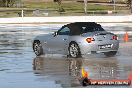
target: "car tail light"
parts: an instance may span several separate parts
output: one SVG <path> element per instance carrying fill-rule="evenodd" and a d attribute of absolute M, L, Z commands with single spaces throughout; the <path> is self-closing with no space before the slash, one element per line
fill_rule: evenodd
<path fill-rule="evenodd" d="M 118 40 L 118 38 L 115 34 L 112 38 L 112 40 Z"/>
<path fill-rule="evenodd" d="M 92 43 L 90 42 L 95 41 L 94 38 L 88 38 L 85 40 L 89 43 Z"/>

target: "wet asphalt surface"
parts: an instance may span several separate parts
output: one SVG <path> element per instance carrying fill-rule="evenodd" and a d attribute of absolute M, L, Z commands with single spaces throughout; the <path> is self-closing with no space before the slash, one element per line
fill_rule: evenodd
<path fill-rule="evenodd" d="M 82 67 L 89 73 L 89 78 L 96 79 L 127 79 L 130 73 L 132 73 L 132 41 L 131 37 L 132 33 L 132 24 L 124 24 L 126 25 L 118 24 L 108 24 L 110 25 L 103 24 L 104 28 L 109 31 L 112 32 L 116 33 L 119 37 L 120 43 L 120 47 L 118 52 L 116 56 L 112 57 L 106 57 L 102 54 L 92 55 L 87 55 L 77 59 L 71 58 L 67 58 L 66 56 L 60 55 L 49 55 L 38 57 L 35 56 L 32 49 L 32 41 L 34 37 L 40 34 L 44 34 L 55 31 L 62 25 L 51 24 L 51 25 L 38 24 L 34 25 L 18 24 L 10 24 L 6 25 L 1 23 L 0 28 L 0 88 L 72 88 L 82 88 L 78 80 L 80 77 L 80 71 Z M 89 86 L 85 88 L 132 88 L 129 86 L 122 86 L 124 87 L 118 86 Z M 128 43 L 124 43 L 123 40 L 123 34 L 126 32 L 124 31 L 128 31 L 130 39 Z"/>

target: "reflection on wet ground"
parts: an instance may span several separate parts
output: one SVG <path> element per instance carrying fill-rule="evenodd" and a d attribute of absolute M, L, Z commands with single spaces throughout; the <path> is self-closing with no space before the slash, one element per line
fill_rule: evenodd
<path fill-rule="evenodd" d="M 79 87 L 81 88 L 81 86 L 79 82 L 79 80 L 81 76 L 81 68 L 84 67 L 87 72 L 88 70 L 89 76 L 89 78 L 96 79 L 127 79 L 129 75 L 132 71 L 132 64 L 131 66 L 132 60 L 129 58 L 128 62 L 130 63 L 126 64 L 125 65 L 124 60 L 120 60 L 120 59 L 118 56 L 118 55 L 115 57 L 106 58 L 105 56 L 101 55 L 93 55 L 91 56 L 87 56 L 83 58 L 80 58 L 76 59 L 70 58 L 50 57 L 38 57 L 34 58 L 33 63 L 34 74 L 36 74 L 36 76 L 41 76 L 46 82 L 47 78 L 49 80 L 55 80 L 53 81 L 57 84 L 54 85 L 61 85 L 62 88 L 69 87 Z M 98 86 L 89 86 L 90 88 L 94 88 Z M 102 87 L 107 88 L 107 87 L 102 86 Z M 122 87 L 125 88 L 126 88 L 126 86 Z M 113 88 L 113 86 L 111 87 Z"/>
<path fill-rule="evenodd" d="M 106 57 L 102 54 L 92 55 L 83 56 L 83 58 L 73 59 L 75 58 L 66 58 L 65 56 L 57 55 L 49 55 L 38 57 L 36 57 L 32 50 L 32 40 L 36 35 L 43 34 L 55 31 L 59 26 L 53 25 L 49 27 L 49 26 L 42 25 L 36 26 L 38 25 L 21 25 L 23 26 L 18 25 L 12 26 L 14 25 L 0 25 L 0 78 L 0 88 L 72 88 L 82 88 L 78 80 L 79 78 L 80 80 L 80 71 L 82 67 L 89 72 L 89 78 L 96 79 L 127 79 L 127 78 L 132 71 L 132 42 L 124 43 L 120 43 L 120 46 L 119 51 L 115 57 Z M 110 32 L 113 29 L 119 29 L 123 27 L 118 26 L 116 28 L 112 26 L 105 26 L 106 30 L 107 29 L 111 28 Z M 107 88 L 109 87 L 107 86 L 89 86 L 86 88 L 103 88 L 101 87 Z M 115 86 L 117 88 L 131 88 L 128 86 L 121 87 L 119 86 Z M 130 28 L 131 30 L 132 26 L 130 25 L 125 27 L 128 28 L 130 32 L 128 33 L 131 33 Z M 114 86 L 108 86 L 111 87 L 109 88 L 114 88 Z M 121 30 L 121 32 L 123 31 L 125 30 Z M 121 34 L 119 35 L 123 37 Z M 122 40 L 119 41 L 122 42 Z"/>
<path fill-rule="evenodd" d="M 80 70 L 82 65 L 82 61 L 83 60 L 79 59 L 74 60 L 76 59 L 57 58 L 50 58 L 38 57 L 34 59 L 33 64 L 34 74 L 36 74 L 38 76 L 43 76 L 43 78 L 46 82 L 47 78 L 49 80 L 53 80 L 55 83 L 56 84 L 60 85 L 62 87 L 66 87 L 77 86 L 79 83 L 78 79 L 80 76 Z"/>

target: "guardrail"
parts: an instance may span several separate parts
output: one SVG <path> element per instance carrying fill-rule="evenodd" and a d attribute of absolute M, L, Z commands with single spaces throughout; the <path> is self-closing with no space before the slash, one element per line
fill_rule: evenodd
<path fill-rule="evenodd" d="M 91 22 L 106 23 L 132 23 L 132 15 L 128 15 L 124 16 L 62 16 L 56 17 L 58 16 L 54 17 L 22 17 L 6 18 L 0 18 L 0 22 L 1 24 L 4 23 L 41 23 L 56 22 L 69 22 L 67 23 L 72 22 Z"/>

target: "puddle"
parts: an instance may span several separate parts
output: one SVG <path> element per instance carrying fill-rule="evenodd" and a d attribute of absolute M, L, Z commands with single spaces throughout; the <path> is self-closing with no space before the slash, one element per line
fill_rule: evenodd
<path fill-rule="evenodd" d="M 81 76 L 80 71 L 82 67 L 89 73 L 89 78 L 96 79 L 127 79 L 127 78 L 132 71 L 132 48 L 132 44 L 131 42 L 127 43 L 121 43 L 120 48 L 118 54 L 114 57 L 112 57 L 108 58 L 102 55 L 89 55 L 85 56 L 82 58 L 75 59 L 71 58 L 66 58 L 65 56 L 57 55 L 49 55 L 40 57 L 36 57 L 32 49 L 32 41 L 34 37 L 40 34 L 50 33 L 57 30 L 60 26 L 60 25 L 55 28 L 56 24 L 46 27 L 46 25 L 21 25 L 23 26 L 18 25 L 12 26 L 14 25 L 0 25 L 0 60 L 0 88 L 81 88 L 81 86 L 78 80 Z M 124 29 L 129 28 L 130 33 L 132 28 L 131 24 L 127 28 L 127 24 L 126 27 L 119 26 L 115 26 L 109 27 L 110 26 L 105 26 L 106 29 L 111 29 L 113 28 L 118 30 L 116 31 L 123 31 L 124 33 Z M 86 88 L 131 88 L 128 86 L 121 87 L 119 86 L 112 86 L 107 87 L 103 86 L 89 86 Z M 121 39 L 123 35 L 119 34 L 119 35 Z M 123 42 L 122 40 L 119 41 Z"/>

